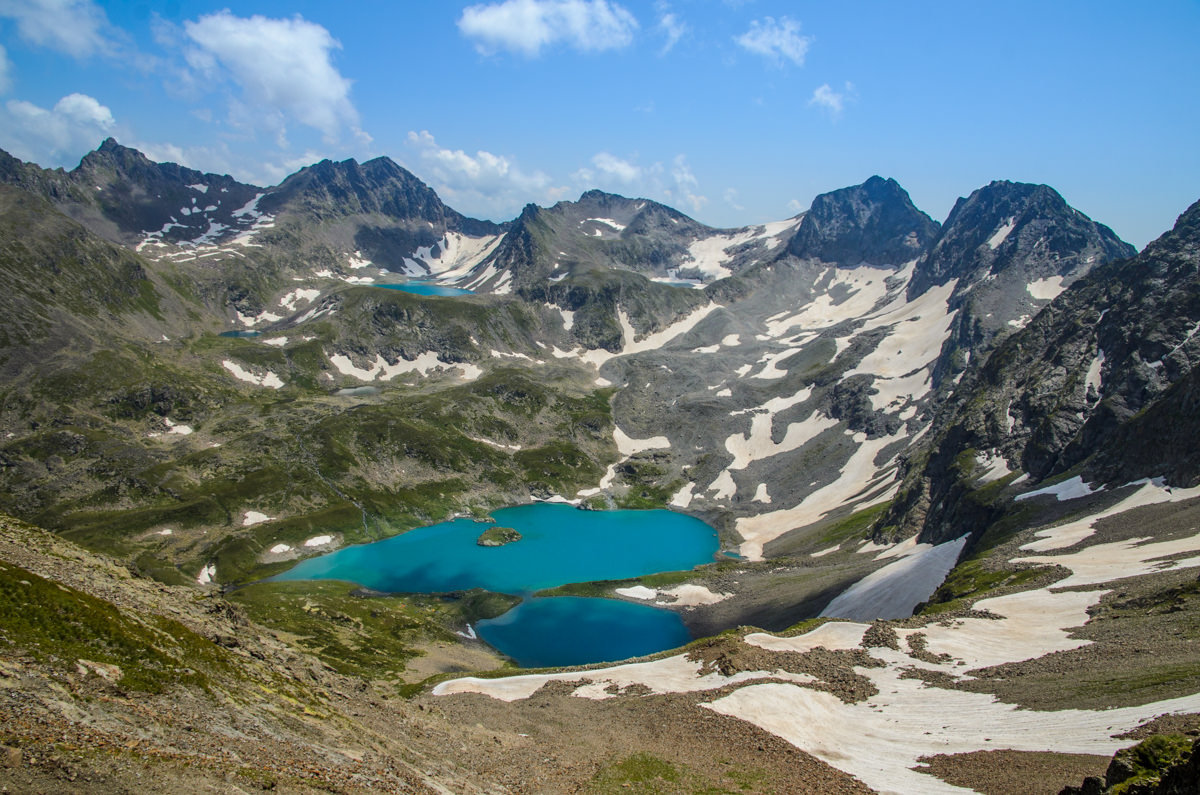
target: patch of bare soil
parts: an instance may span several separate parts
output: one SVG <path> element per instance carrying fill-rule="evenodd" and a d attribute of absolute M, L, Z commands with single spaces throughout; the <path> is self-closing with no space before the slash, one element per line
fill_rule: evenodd
<path fill-rule="evenodd" d="M 440 697 L 430 702 L 452 724 L 471 725 L 505 739 L 456 749 L 458 763 L 518 793 L 596 792 L 596 779 L 623 760 L 651 758 L 679 772 L 678 781 L 656 781 L 653 792 L 866 793 L 871 789 L 781 739 L 746 722 L 717 714 L 694 703 L 694 697 L 622 695 L 599 701 L 573 697 L 571 683 L 551 683 L 528 699 L 505 703 L 477 694 Z"/>
<path fill-rule="evenodd" d="M 923 757 L 919 760 L 926 766 L 917 768 L 950 784 L 977 791 L 986 795 L 1056 795 L 1065 786 L 1081 780 L 1088 776 L 1103 776 L 1111 760 L 1109 756 L 1003 750 Z"/>
<path fill-rule="evenodd" d="M 727 677 L 741 672 L 774 671 L 811 675 L 819 681 L 804 686 L 829 692 L 846 703 L 857 703 L 876 695 L 878 691 L 868 678 L 854 671 L 856 667 L 869 668 L 882 667 L 885 663 L 873 657 L 864 649 L 842 650 L 830 650 L 820 647 L 806 652 L 774 651 L 746 644 L 739 638 L 728 636 L 718 636 L 691 647 L 687 655 L 690 660 L 701 663 L 703 672 L 718 672 Z"/>

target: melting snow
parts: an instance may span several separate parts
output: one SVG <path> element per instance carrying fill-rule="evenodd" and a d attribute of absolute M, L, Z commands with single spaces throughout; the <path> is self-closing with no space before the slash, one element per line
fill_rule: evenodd
<path fill-rule="evenodd" d="M 1086 376 L 1086 384 L 1085 389 L 1089 388 L 1095 391 L 1096 396 L 1102 395 L 1102 370 L 1106 359 L 1104 351 L 1100 350 L 1089 366 Z"/>
<path fill-rule="evenodd" d="M 238 364 L 229 360 L 224 360 L 221 365 L 237 379 L 254 385 L 278 389 L 284 387 L 284 382 L 275 374 L 269 370 L 261 376 L 244 369 Z"/>
<path fill-rule="evenodd" d="M 279 304 L 286 309 L 290 311 L 295 311 L 300 303 L 310 303 L 320 295 L 320 291 L 317 289 L 298 288 L 286 294 L 280 299 Z"/>
<path fill-rule="evenodd" d="M 304 547 L 316 547 L 329 545 L 333 541 L 333 537 L 330 535 L 321 535 L 307 539 L 304 543 Z"/>
<path fill-rule="evenodd" d="M 1015 216 L 1010 218 L 990 236 L 986 243 L 990 249 L 994 250 L 1003 243 L 1015 228 Z"/>
<path fill-rule="evenodd" d="M 869 440 L 860 432 L 851 437 L 858 448 L 846 463 L 837 479 L 810 494 L 794 507 L 737 519 L 736 528 L 744 540 L 739 549 L 741 556 L 751 561 L 762 560 L 762 551 L 765 544 L 791 530 L 814 523 L 838 507 L 851 503 L 879 473 L 873 459 L 888 445 L 902 438 L 902 434 Z M 869 500 L 855 503 L 855 509 L 860 510 L 890 499 L 899 485 L 895 483 Z"/>
<path fill-rule="evenodd" d="M 689 482 L 678 491 L 671 499 L 670 504 L 675 507 L 687 508 L 693 500 L 693 491 L 696 484 L 693 482 Z"/>
<path fill-rule="evenodd" d="M 935 546 L 927 544 L 915 544 L 908 554 L 860 580 L 839 595 L 822 611 L 821 616 L 863 621 L 906 618 L 910 616 L 917 605 L 930 597 L 955 565 L 968 537 L 965 535 L 956 540 Z"/>
<path fill-rule="evenodd" d="M 343 354 L 334 354 L 329 356 L 330 363 L 343 375 L 352 377 L 362 381 L 382 380 L 387 381 L 401 374 L 416 372 L 425 377 L 433 370 L 456 368 L 461 370 L 464 380 L 476 380 L 482 373 L 482 369 L 470 363 L 458 363 L 454 364 L 443 361 L 434 351 L 426 351 L 411 361 L 401 358 L 394 363 L 388 363 L 381 354 L 377 354 L 369 369 L 358 368 L 349 357 Z"/>
<path fill-rule="evenodd" d="M 1097 491 L 1084 483 L 1081 476 L 1077 476 L 1056 484 L 1022 494 L 1015 497 L 1016 502 L 1039 496 L 1052 495 L 1059 501 L 1066 501 L 1087 496 Z"/>
<path fill-rule="evenodd" d="M 266 515 L 260 512 L 254 511 L 246 511 L 243 516 L 242 526 L 250 526 L 268 521 L 272 521 L 273 518 Z"/>
<path fill-rule="evenodd" d="M 604 218 L 590 218 L 580 222 L 581 224 L 589 222 L 594 222 L 607 225 L 612 228 L 617 232 L 623 231 L 627 226 L 618 223 L 612 219 Z"/>
<path fill-rule="evenodd" d="M 1062 276 L 1054 276 L 1032 282 L 1027 287 L 1028 291 L 1033 298 L 1041 300 L 1052 300 L 1062 293 L 1064 289 Z"/>
<path fill-rule="evenodd" d="M 216 568 L 215 563 L 211 563 L 201 569 L 197 577 L 197 584 L 204 585 L 211 583 L 216 577 Z"/>

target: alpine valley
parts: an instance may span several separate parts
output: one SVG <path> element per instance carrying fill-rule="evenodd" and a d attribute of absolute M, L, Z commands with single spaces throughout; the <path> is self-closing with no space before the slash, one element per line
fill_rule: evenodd
<path fill-rule="evenodd" d="M 818 196 L 807 213 L 742 229 L 712 229 L 660 203 L 593 191 L 499 224 L 464 217 L 392 160 L 319 162 L 266 189 L 152 160 L 109 139 L 71 171 L 45 169 L 0 153 L 0 785 L 22 792 L 757 792 L 1054 793 L 1083 781 L 1082 792 L 1192 792 L 1200 753 L 1200 463 L 1200 201 L 1140 253 L 1046 186 L 994 181 L 960 200 L 941 224 L 916 207 L 900 184 L 880 176 Z M 693 570 L 559 586 L 539 596 L 609 597 L 677 611 L 693 642 L 634 662 L 523 672 L 476 637 L 475 622 L 503 615 L 524 596 L 475 590 L 436 594 L 380 593 L 349 582 L 272 579 L 307 558 L 463 516 L 478 520 L 470 545 L 521 547 L 521 532 L 502 527 L 480 536 L 493 511 L 537 501 L 569 502 L 588 510 L 671 508 L 715 527 L 722 554 Z"/>

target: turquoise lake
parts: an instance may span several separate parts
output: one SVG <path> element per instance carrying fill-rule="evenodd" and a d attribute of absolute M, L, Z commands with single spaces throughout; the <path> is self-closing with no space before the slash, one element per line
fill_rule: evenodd
<path fill-rule="evenodd" d="M 474 294 L 473 291 L 461 288 L 452 287 L 426 282 L 415 281 L 411 282 L 388 284 L 381 284 L 375 285 L 383 288 L 397 290 L 425 296 L 457 296 Z"/>
<path fill-rule="evenodd" d="M 658 572 L 684 570 L 713 561 L 719 545 L 716 531 L 698 519 L 669 511 L 581 511 L 569 505 L 539 503 L 496 510 L 492 515 L 498 525 L 518 529 L 523 539 L 501 547 L 480 547 L 475 541 L 488 525 L 462 518 L 414 530 L 376 543 L 346 548 L 302 562 L 274 580 L 339 579 L 384 592 L 437 593 L 475 588 L 520 595 L 573 582 L 630 578 Z M 644 605 L 605 599 L 557 597 L 528 600 L 500 618 L 478 623 L 480 637 L 524 666 L 562 665 L 615 660 L 676 647 L 690 639 L 678 614 Z"/>

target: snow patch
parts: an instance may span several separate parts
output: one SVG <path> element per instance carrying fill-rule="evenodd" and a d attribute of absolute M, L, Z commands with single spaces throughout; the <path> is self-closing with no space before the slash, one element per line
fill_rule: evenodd
<path fill-rule="evenodd" d="M 612 228 L 618 233 L 624 230 L 626 226 L 618 223 L 612 219 L 604 218 L 590 218 L 580 222 L 580 224 L 589 222 L 593 222 L 606 225 Z"/>
<path fill-rule="evenodd" d="M 244 369 L 238 364 L 229 360 L 224 360 L 221 365 L 237 379 L 254 385 L 278 389 L 283 387 L 284 383 L 276 374 L 269 370 L 263 375 L 258 375 Z"/>
<path fill-rule="evenodd" d="M 1054 276 L 1029 283 L 1027 287 L 1028 291 L 1033 298 L 1040 300 L 1052 300 L 1064 291 L 1063 280 L 1063 276 Z"/>
<path fill-rule="evenodd" d="M 242 526 L 250 526 L 274 520 L 270 517 L 258 511 L 246 511 L 243 516 Z"/>
<path fill-rule="evenodd" d="M 321 535 L 307 539 L 304 543 L 304 546 L 310 548 L 330 545 L 333 540 L 333 536 L 329 535 Z"/>
<path fill-rule="evenodd" d="M 919 603 L 927 600 L 944 580 L 956 563 L 969 536 L 965 535 L 956 540 L 938 545 L 915 544 L 910 553 L 865 577 L 834 598 L 819 616 L 863 621 L 908 618 Z"/>
<path fill-rule="evenodd" d="M 997 228 L 987 241 L 987 245 L 993 251 L 1003 243 L 1015 228 L 1015 216 L 1006 220 L 1004 224 Z"/>
<path fill-rule="evenodd" d="M 1084 497 L 1099 491 L 1084 483 L 1080 475 L 1056 484 L 1022 494 L 1015 497 L 1015 501 L 1020 501 L 1039 496 L 1052 495 L 1060 502 Z"/>

